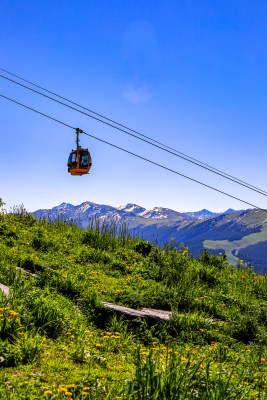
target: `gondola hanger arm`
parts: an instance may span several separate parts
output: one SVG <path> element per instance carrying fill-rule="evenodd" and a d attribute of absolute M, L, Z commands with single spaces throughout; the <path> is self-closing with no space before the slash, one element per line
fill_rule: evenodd
<path fill-rule="evenodd" d="M 76 144 L 77 150 L 81 148 L 81 146 L 79 146 L 79 133 L 83 133 L 83 132 L 80 128 L 76 128 Z"/>

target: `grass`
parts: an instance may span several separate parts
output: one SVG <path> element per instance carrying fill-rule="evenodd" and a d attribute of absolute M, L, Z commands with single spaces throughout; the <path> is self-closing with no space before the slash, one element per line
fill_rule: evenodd
<path fill-rule="evenodd" d="M 183 246 L 178 249 L 171 243 L 163 249 L 128 234 L 125 226 L 101 225 L 94 220 L 86 231 L 63 221 L 37 220 L 19 208 L 12 214 L 0 216 L 0 282 L 10 288 L 10 298 L 0 294 L 0 399 L 134 399 L 267 399 L 267 301 L 266 278 L 241 265 L 237 268 L 229 266 L 225 256 L 213 256 L 205 252 L 197 259 L 192 258 Z M 135 308 L 148 307 L 174 311 L 170 322 L 145 320 L 122 317 L 104 307 L 101 300 Z"/>

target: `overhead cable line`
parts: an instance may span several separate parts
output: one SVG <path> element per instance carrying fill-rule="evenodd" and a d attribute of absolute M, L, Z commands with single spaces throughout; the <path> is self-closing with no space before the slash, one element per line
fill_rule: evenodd
<path fill-rule="evenodd" d="M 252 185 L 242 180 L 220 170 L 190 156 L 158 141 L 143 134 L 124 125 L 111 119 L 100 114 L 92 110 L 62 96 L 58 94 L 32 82 L 23 78 L 4 69 L 0 68 L 0 69 L 8 74 L 18 78 L 21 80 L 41 89 L 55 96 L 67 101 L 72 104 L 73 104 L 94 114 L 128 130 L 135 133 L 160 145 L 175 152 L 176 153 L 181 155 L 187 158 L 200 164 L 202 164 L 198 166 L 204 166 L 208 168 L 214 170 L 211 172 L 217 172 L 223 175 L 227 180 L 227 177 L 231 178 L 237 182 L 241 183 L 251 187 L 258 190 L 267 195 L 267 192 Z"/>
<path fill-rule="evenodd" d="M 1 77 L 9 81 L 27 89 L 42 96 L 76 111 L 98 121 L 136 138 L 142 141 L 162 150 L 175 156 L 183 159 L 189 162 L 207 170 L 216 174 L 235 183 L 247 188 L 260 194 L 267 197 L 267 192 L 264 191 L 258 188 L 253 187 L 249 184 L 241 183 L 241 181 L 225 176 L 223 173 L 217 172 L 205 166 L 198 163 L 199 162 L 192 161 L 161 146 L 153 143 L 147 140 L 137 136 L 132 133 L 128 132 L 121 128 L 115 126 L 109 123 L 91 115 L 74 107 L 67 104 L 52 97 L 38 91 L 0 74 L 0 78 Z"/>
<path fill-rule="evenodd" d="M 253 204 L 234 196 L 230 194 L 213 187 L 195 179 L 187 176 L 165 166 L 161 164 L 157 163 L 152 160 L 146 158 L 130 151 L 118 146 L 97 137 L 86 132 L 81 131 L 86 135 L 96 140 L 118 149 L 122 151 L 159 167 L 175 174 L 181 176 L 194 182 L 218 192 L 234 199 L 251 206 L 258 210 L 263 211 L 267 213 L 267 209 L 263 209 Z M 46 114 L 32 108 L 5 96 L 0 93 L 0 96 L 23 107 L 35 112 L 52 120 L 70 128 L 76 131 L 76 128 L 50 116 Z"/>
<path fill-rule="evenodd" d="M 233 176 L 211 166 L 186 154 L 175 149 L 156 140 L 126 126 L 107 117 L 94 111 L 60 95 L 43 87 L 23 78 L 4 69 L 0 67 L 0 70 L 23 81 L 28 83 L 45 91 L 70 103 L 90 112 L 119 126 L 137 134 L 149 140 L 177 153 L 190 159 L 209 168 L 237 181 L 260 191 L 267 194 L 267 192 L 252 185 Z"/>

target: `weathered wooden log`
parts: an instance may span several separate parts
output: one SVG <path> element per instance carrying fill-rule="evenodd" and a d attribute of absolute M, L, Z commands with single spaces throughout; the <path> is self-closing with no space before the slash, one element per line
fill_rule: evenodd
<path fill-rule="evenodd" d="M 101 304 L 102 304 L 108 308 L 123 314 L 125 314 L 133 317 L 148 318 L 165 321 L 169 321 L 172 315 L 178 315 L 177 313 L 174 313 L 170 311 L 160 310 L 147 308 L 143 308 L 140 310 L 136 310 L 131 308 L 118 305 L 115 304 L 102 301 Z M 216 323 L 220 320 L 217 320 L 209 318 L 205 318 L 204 321 L 214 325 Z M 180 315 L 178 316 L 184 316 L 185 318 L 185 314 L 178 314 Z"/>
<path fill-rule="evenodd" d="M 10 296 L 10 291 L 8 287 L 0 283 L 0 289 L 5 296 L 8 297 Z"/>
<path fill-rule="evenodd" d="M 151 318 L 159 320 L 169 321 L 172 314 L 172 312 L 170 311 L 158 310 L 153 309 L 143 308 L 140 310 L 136 310 L 131 308 L 120 306 L 112 303 L 104 302 L 100 302 L 106 307 L 118 312 L 129 315 L 133 317 L 147 318 Z"/>

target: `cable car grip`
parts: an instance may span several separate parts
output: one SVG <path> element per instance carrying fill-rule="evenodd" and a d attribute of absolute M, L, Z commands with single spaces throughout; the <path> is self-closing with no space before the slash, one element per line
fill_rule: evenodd
<path fill-rule="evenodd" d="M 77 150 L 81 148 L 81 146 L 79 146 L 79 133 L 83 133 L 83 132 L 80 128 L 76 128 L 76 142 Z"/>

